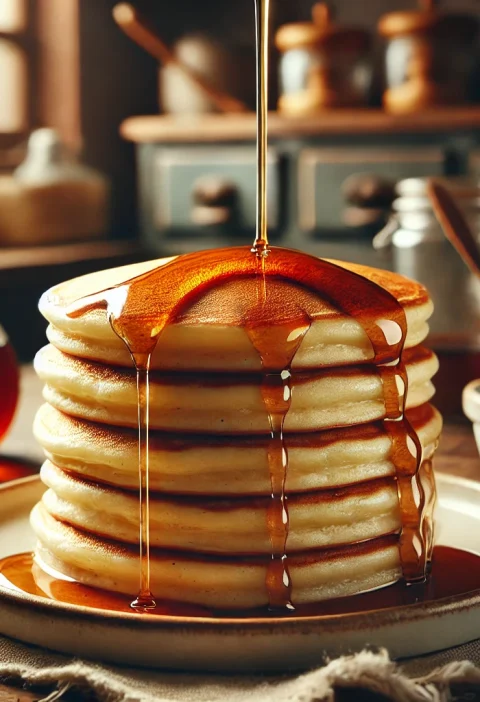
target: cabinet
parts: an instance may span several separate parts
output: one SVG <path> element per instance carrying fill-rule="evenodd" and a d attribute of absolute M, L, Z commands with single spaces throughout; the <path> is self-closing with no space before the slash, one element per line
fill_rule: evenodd
<path fill-rule="evenodd" d="M 357 240 L 372 232 L 372 221 L 368 228 L 354 215 L 359 213 L 348 201 L 351 179 L 377 178 L 393 187 L 396 181 L 410 177 L 465 174 L 480 176 L 480 108 L 469 107 L 398 117 L 388 115 L 379 110 L 347 110 L 327 112 L 315 118 L 287 118 L 274 113 L 269 118 L 268 196 L 270 234 L 273 240 L 288 246 L 311 249 L 313 241 L 322 243 Z M 148 247 L 160 252 L 175 253 L 251 240 L 255 228 L 256 178 L 255 145 L 256 132 L 255 115 L 206 115 L 180 119 L 169 116 L 135 117 L 122 124 L 122 135 L 136 144 L 137 153 L 141 236 Z"/>

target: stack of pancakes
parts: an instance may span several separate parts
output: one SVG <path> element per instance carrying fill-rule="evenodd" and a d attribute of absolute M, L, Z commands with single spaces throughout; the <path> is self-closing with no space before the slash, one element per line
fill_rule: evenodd
<path fill-rule="evenodd" d="M 238 300 L 256 296 L 256 280 L 247 278 L 225 282 L 196 299 L 163 333 L 153 355 L 150 382 L 151 589 L 155 597 L 223 609 L 255 608 L 268 604 L 265 577 L 272 550 L 266 522 L 271 490 L 268 463 L 269 423 L 261 391 L 261 362 L 244 329 Z M 289 281 L 269 280 L 268 303 L 281 308 L 283 320 L 303 309 L 313 321 L 293 361 L 293 400 L 284 425 L 289 460 L 286 486 L 290 529 L 286 547 L 294 604 L 309 603 L 358 593 L 396 582 L 402 575 L 398 546 L 401 521 L 390 435 L 381 422 L 385 415 L 383 387 L 368 336 L 356 320 L 346 317 L 319 296 Z M 86 584 L 135 596 L 139 578 L 138 543 L 138 466 L 136 377 L 127 348 L 110 327 L 105 311 L 95 310 L 73 320 L 67 314 L 68 306 L 81 297 L 115 285 L 165 263 L 165 259 L 97 273 L 59 285 L 44 294 L 39 307 L 49 322 L 49 344 L 38 353 L 34 366 L 44 382 L 45 405 L 38 412 L 34 431 L 48 458 L 41 471 L 48 490 L 32 513 L 32 524 L 38 538 L 37 556 L 42 564 Z M 423 446 L 425 458 L 433 454 L 441 429 L 441 417 L 429 403 L 434 391 L 431 380 L 438 367 L 435 355 L 420 345 L 427 335 L 432 304 L 424 288 L 395 274 L 342 262 L 340 266 L 361 274 L 389 291 L 405 309 L 408 329 L 404 357 L 408 378 L 407 415 Z"/>

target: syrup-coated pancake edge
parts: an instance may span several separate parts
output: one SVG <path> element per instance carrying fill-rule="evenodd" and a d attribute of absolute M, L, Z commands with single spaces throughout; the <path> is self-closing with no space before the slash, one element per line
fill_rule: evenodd
<path fill-rule="evenodd" d="M 175 257 L 146 262 L 89 274 L 59 284 L 46 291 L 42 296 L 39 304 L 40 310 L 45 317 L 54 324 L 60 319 L 66 320 L 65 311 L 71 304 L 79 298 L 116 285 L 122 284 L 129 279 L 175 260 Z M 205 324 L 209 325 L 216 324 L 238 326 L 240 320 L 235 313 L 236 308 L 231 299 L 239 294 L 231 282 L 217 287 L 200 296 L 204 303 L 194 303 L 173 323 Z M 427 317 L 431 312 L 431 302 L 427 291 L 422 285 L 392 272 L 352 263 L 332 261 L 335 265 L 358 274 L 376 283 L 392 294 L 404 308 L 425 306 L 428 310 Z M 311 305 L 319 304 L 320 300 L 316 294 L 303 290 Z M 343 316 L 329 308 L 327 317 Z M 277 284 L 286 286 L 300 287 L 292 282 L 287 283 L 283 281 Z M 308 312 L 315 320 L 315 311 L 312 307 Z M 200 305 L 200 310 L 195 314 L 195 304 Z M 231 287 L 231 295 L 225 296 L 225 287 L 229 292 Z M 98 314 L 90 311 L 89 315 Z M 104 317 L 104 312 L 98 316 Z M 253 287 L 254 282 L 250 279 Z"/>

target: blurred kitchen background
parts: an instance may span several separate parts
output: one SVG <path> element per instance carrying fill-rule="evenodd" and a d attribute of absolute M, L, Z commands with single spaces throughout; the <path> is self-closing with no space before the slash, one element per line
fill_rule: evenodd
<path fill-rule="evenodd" d="M 255 222 L 254 0 L 177 0 L 173 3 L 143 0 L 116 8 L 113 0 L 0 0 L 0 319 L 21 362 L 28 362 L 44 341 L 45 324 L 35 308 L 40 293 L 58 281 L 96 269 L 157 256 L 252 240 Z M 301 0 L 272 0 L 269 181 L 269 224 L 272 241 L 325 256 L 395 269 L 427 284 L 436 302 L 431 343 L 443 359 L 436 403 L 449 415 L 460 414 L 460 392 L 466 381 L 480 375 L 480 287 L 439 230 L 424 190 L 426 176 L 444 176 L 480 237 L 480 0 L 334 0 L 327 4 Z"/>

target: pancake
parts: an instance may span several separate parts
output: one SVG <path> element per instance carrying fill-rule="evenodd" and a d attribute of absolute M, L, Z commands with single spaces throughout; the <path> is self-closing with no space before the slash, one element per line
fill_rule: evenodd
<path fill-rule="evenodd" d="M 199 253 L 183 259 L 184 267 L 171 267 L 107 294 L 109 309 L 144 365 L 160 331 L 149 372 L 149 421 L 151 589 L 156 598 L 219 609 L 239 609 L 291 603 L 295 606 L 367 591 L 398 581 L 407 563 L 414 578 L 423 576 L 422 557 L 430 551 L 434 492 L 431 462 L 441 430 L 441 417 L 429 403 L 435 391 L 431 381 L 439 366 L 435 354 L 423 347 L 433 306 L 425 288 L 392 273 L 350 264 L 325 265 L 299 254 L 273 249 L 266 287 L 260 289 L 257 263 L 244 248 L 212 255 L 210 268 Z M 135 596 L 139 580 L 138 424 L 137 376 L 124 343 L 113 333 L 105 309 L 105 290 L 169 262 L 165 259 L 94 274 L 55 286 L 43 296 L 39 307 L 49 322 L 49 344 L 36 355 L 35 367 L 44 384 L 44 405 L 35 420 L 35 433 L 48 458 L 41 471 L 47 490 L 30 517 L 38 540 L 36 556 L 42 566 L 86 584 Z M 399 402 L 418 436 L 418 446 L 408 435 L 408 425 L 382 421 L 396 416 Z M 417 505 L 419 515 L 409 515 L 408 529 L 403 529 L 400 497 Z M 360 322 L 333 306 L 332 299 L 359 317 L 377 346 L 377 357 Z M 393 299 L 357 276 L 361 275 L 396 298 L 406 317 L 406 339 L 402 350 L 404 318 Z M 408 379 L 406 387 L 393 366 L 399 353 Z M 416 455 L 424 460 L 418 476 L 412 479 Z M 260 357 L 268 369 L 270 398 Z M 299 339 L 291 370 L 288 362 Z M 338 265 L 356 274 L 345 277 Z M 209 289 L 212 276 L 221 281 Z M 309 290 L 290 278 L 310 284 Z M 91 295 L 87 305 L 77 299 Z"/>
<path fill-rule="evenodd" d="M 152 490 L 176 494 L 230 495 L 271 494 L 267 454 L 269 443 L 268 437 L 230 437 L 198 435 L 174 435 L 170 433 L 150 432 L 150 485 Z M 286 492 L 301 492 L 350 485 L 395 475 L 395 468 L 391 460 L 391 438 L 381 422 L 314 433 L 286 435 L 289 463 L 286 481 Z M 46 404 L 40 408 L 35 420 L 34 434 L 53 463 L 69 472 L 94 482 L 126 488 L 138 489 L 138 435 L 136 430 L 99 424 L 71 417 Z M 431 455 L 438 441 L 442 426 L 441 416 L 431 405 L 427 404 L 407 412 L 407 417 L 418 434 L 426 456 Z"/>
<path fill-rule="evenodd" d="M 208 434 L 250 434 L 269 433 L 270 427 L 261 392 L 261 374 L 165 374 L 153 372 L 150 377 L 150 425 L 153 429 Z M 68 414 L 88 420 L 122 426 L 137 427 L 137 396 L 135 372 L 131 369 L 114 368 L 72 357 L 50 345 L 40 350 L 35 359 L 35 368 L 40 378 L 45 382 L 44 397 L 51 405 Z M 384 390 L 382 381 L 375 366 L 365 365 L 294 374 L 292 401 L 284 426 L 286 432 L 316 431 L 324 428 L 353 425 L 374 421 L 385 417 Z M 406 351 L 404 357 L 408 379 L 407 410 L 419 406 L 430 400 L 435 392 L 431 380 L 438 368 L 438 361 L 432 352 L 420 346 Z"/>
<path fill-rule="evenodd" d="M 200 556 L 194 553 L 153 549 L 151 553 L 151 587 L 158 599 L 172 600 L 219 609 L 237 609 L 259 607 L 269 604 L 265 581 L 270 556 L 229 558 L 217 556 Z M 401 571 L 397 538 L 394 534 L 351 546 L 296 554 L 289 558 L 289 570 L 293 586 L 292 599 L 296 604 L 311 603 L 367 591 L 393 583 L 401 577 Z M 52 517 L 41 502 L 32 511 L 31 524 L 39 540 L 36 551 L 37 557 L 49 567 L 84 584 L 131 595 L 138 590 L 138 548 L 96 537 Z"/>
<path fill-rule="evenodd" d="M 152 494 L 150 501 L 150 540 L 151 546 L 207 553 L 220 553 L 228 555 L 271 554 L 271 546 L 267 526 L 267 512 L 271 502 L 271 497 L 219 498 L 204 496 L 185 498 Z M 349 487 L 313 492 L 290 496 L 288 501 L 289 519 L 289 532 L 286 548 L 286 554 L 359 542 L 400 531 L 401 527 L 396 480 L 392 477 L 379 480 Z M 43 498 L 43 507 L 56 519 L 103 538 L 134 544 L 138 542 L 138 494 L 98 485 L 67 474 L 47 461 L 42 468 L 41 477 L 48 489 Z"/>
<path fill-rule="evenodd" d="M 256 281 L 250 277 L 223 283 L 208 291 L 187 307 L 175 321 L 166 328 L 152 358 L 151 368 L 169 370 L 260 371 L 260 360 L 243 327 L 241 301 L 257 299 Z M 124 344 L 114 333 L 103 310 L 95 310 L 75 320 L 67 316 L 68 306 L 79 298 L 113 286 L 173 260 L 162 259 L 89 274 L 53 287 L 42 296 L 39 309 L 49 322 L 48 339 L 59 349 L 72 355 L 112 365 L 131 366 L 131 358 Z M 294 318 L 300 306 L 309 314 L 312 324 L 295 356 L 293 368 L 315 368 L 364 362 L 374 357 L 371 344 L 365 332 L 357 321 L 344 315 L 312 292 L 289 281 L 271 279 L 269 285 L 268 324 L 281 311 L 281 322 Z M 340 266 L 366 277 L 390 292 L 404 308 L 407 320 L 406 348 L 411 348 L 423 342 L 428 333 L 428 320 L 434 308 L 426 290 L 419 284 L 394 273 L 344 262 L 335 262 Z"/>

